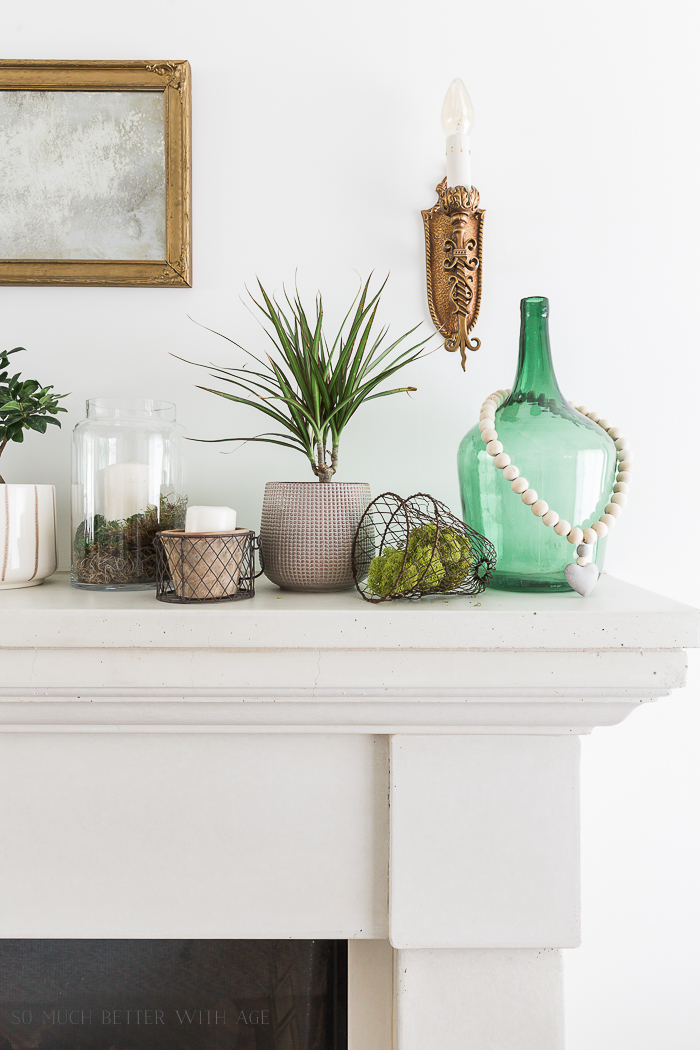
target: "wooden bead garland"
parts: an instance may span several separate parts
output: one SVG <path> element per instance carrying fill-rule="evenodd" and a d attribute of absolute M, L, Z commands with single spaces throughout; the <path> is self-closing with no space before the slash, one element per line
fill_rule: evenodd
<path fill-rule="evenodd" d="M 633 457 L 627 439 L 623 437 L 620 429 L 585 406 L 575 406 L 573 402 L 569 402 L 576 410 L 606 431 L 614 442 L 617 452 L 617 472 L 612 494 L 603 514 L 587 528 L 573 526 L 549 506 L 520 474 L 519 469 L 504 450 L 495 426 L 495 413 L 510 396 L 510 389 L 501 389 L 490 395 L 481 406 L 479 428 L 488 453 L 493 457 L 495 466 L 503 471 L 503 477 L 510 483 L 511 488 L 542 522 L 544 526 L 553 528 L 554 532 L 576 547 L 577 561 L 565 567 L 565 576 L 569 585 L 584 597 L 590 593 L 598 579 L 599 572 L 593 561 L 595 543 L 606 535 L 615 523 L 627 502 Z"/>

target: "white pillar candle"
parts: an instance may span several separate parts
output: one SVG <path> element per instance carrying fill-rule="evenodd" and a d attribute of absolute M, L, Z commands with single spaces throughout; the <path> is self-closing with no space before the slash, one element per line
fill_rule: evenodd
<path fill-rule="evenodd" d="M 447 180 L 448 187 L 463 186 L 470 190 L 471 186 L 470 133 L 474 122 L 474 109 L 464 84 L 458 77 L 451 84 L 447 92 L 442 110 L 442 127 L 446 136 Z"/>
<path fill-rule="evenodd" d="M 109 465 L 101 470 L 103 505 L 103 514 L 107 521 L 123 520 L 133 515 L 147 510 L 149 503 L 149 468 L 147 464 L 135 462 L 122 462 Z"/>
<path fill-rule="evenodd" d="M 188 508 L 186 514 L 185 533 L 212 532 L 228 532 L 235 530 L 237 516 L 236 511 L 228 507 L 204 506 L 193 506 Z"/>

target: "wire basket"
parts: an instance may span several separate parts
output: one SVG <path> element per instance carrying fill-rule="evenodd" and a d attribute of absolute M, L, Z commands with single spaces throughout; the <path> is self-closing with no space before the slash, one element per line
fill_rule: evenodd
<path fill-rule="evenodd" d="M 453 515 L 445 505 L 423 492 L 404 499 L 393 493 L 384 493 L 371 503 L 360 522 L 353 543 L 353 572 L 357 589 L 366 601 L 376 603 L 403 598 L 417 598 L 432 594 L 475 595 L 485 590 L 496 564 L 497 553 L 490 541 Z"/>
<path fill-rule="evenodd" d="M 176 603 L 194 603 L 234 601 L 255 597 L 255 581 L 264 571 L 259 539 L 252 530 L 239 528 L 229 532 L 187 533 L 181 530 L 164 530 L 155 537 L 156 563 L 156 598 L 162 601 Z M 257 550 L 262 568 L 255 572 L 255 554 Z"/>

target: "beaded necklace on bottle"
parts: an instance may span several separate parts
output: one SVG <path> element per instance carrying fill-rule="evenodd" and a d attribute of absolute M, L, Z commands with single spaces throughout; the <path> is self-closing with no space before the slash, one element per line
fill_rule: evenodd
<path fill-rule="evenodd" d="M 481 407 L 479 427 L 486 449 L 512 490 L 542 523 L 571 544 L 576 546 L 577 561 L 565 567 L 564 574 L 569 585 L 584 597 L 590 593 L 598 579 L 599 571 L 593 560 L 595 543 L 607 535 L 627 503 L 633 456 L 628 441 L 614 425 L 585 406 L 575 406 L 573 402 L 568 402 L 580 413 L 602 428 L 613 439 L 617 452 L 617 473 L 610 500 L 601 516 L 588 527 L 576 526 L 561 518 L 557 512 L 534 490 L 504 449 L 495 427 L 495 413 L 510 396 L 510 389 L 501 389 L 487 397 Z"/>

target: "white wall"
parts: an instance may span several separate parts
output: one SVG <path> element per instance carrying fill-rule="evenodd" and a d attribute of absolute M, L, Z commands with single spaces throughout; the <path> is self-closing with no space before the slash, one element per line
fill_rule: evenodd
<path fill-rule="evenodd" d="M 585 5 L 544 0 L 430 4 L 424 0 L 308 0 L 253 3 L 172 0 L 29 2 L 4 6 L 0 19 L 4 56 L 18 58 L 188 58 L 194 77 L 194 289 L 0 288 L 3 346 L 28 346 L 27 372 L 72 393 L 64 429 L 57 438 L 31 437 L 2 456 L 7 480 L 56 482 L 61 492 L 63 565 L 67 565 L 70 432 L 89 396 L 129 394 L 173 399 L 191 436 L 216 437 L 261 430 L 260 420 L 193 389 L 201 376 L 167 354 L 233 362 L 227 345 L 191 323 L 187 314 L 256 348 L 262 337 L 238 297 L 257 275 L 277 289 L 298 271 L 302 291 L 325 291 L 328 313 L 336 316 L 355 290 L 358 274 L 392 272 L 382 312 L 396 334 L 422 319 L 428 330 L 420 208 L 431 206 L 443 168 L 440 105 L 451 77 L 465 78 L 478 114 L 472 142 L 473 176 L 487 210 L 484 294 L 478 332 L 484 343 L 462 376 L 456 356 L 440 350 L 405 374 L 419 393 L 369 405 L 344 436 L 340 479 L 369 481 L 374 492 L 428 490 L 458 509 L 454 454 L 485 393 L 512 380 L 516 362 L 519 298 L 542 293 L 551 298 L 554 359 L 563 391 L 619 422 L 638 453 L 633 499 L 609 546 L 609 571 L 693 603 L 698 590 L 696 449 L 699 435 L 692 398 L 697 377 L 697 13 L 687 0 L 589 0 Z M 699 667 L 696 662 L 689 690 L 584 743 L 584 947 L 569 958 L 570 1050 L 684 1050 L 697 1047 L 700 1033 L 691 1000 L 697 985 L 697 761 Z M 308 477 L 305 461 L 278 448 L 257 445 L 223 456 L 217 446 L 191 445 L 190 500 L 237 505 L 242 522 L 257 526 L 264 481 Z"/>

